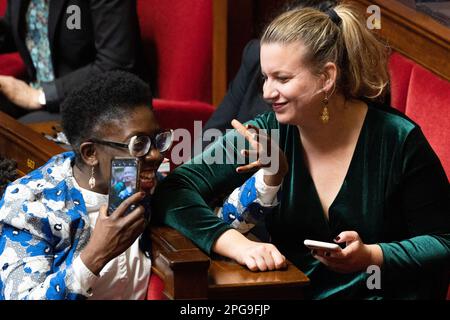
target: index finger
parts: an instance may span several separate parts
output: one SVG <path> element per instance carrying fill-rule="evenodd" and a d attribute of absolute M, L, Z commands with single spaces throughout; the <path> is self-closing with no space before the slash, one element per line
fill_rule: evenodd
<path fill-rule="evenodd" d="M 257 147 L 256 142 L 253 135 L 242 123 L 235 119 L 234 118 L 231 122 L 231 125 L 235 128 L 237 132 L 243 136 L 249 141 L 252 146 L 252 147 L 256 148 Z"/>
<path fill-rule="evenodd" d="M 112 217 L 116 217 L 116 218 L 124 215 L 128 208 L 129 207 L 134 204 L 138 203 L 140 201 L 144 198 L 145 194 L 144 192 L 137 192 L 126 199 L 117 207 L 118 208 L 109 215 Z"/>

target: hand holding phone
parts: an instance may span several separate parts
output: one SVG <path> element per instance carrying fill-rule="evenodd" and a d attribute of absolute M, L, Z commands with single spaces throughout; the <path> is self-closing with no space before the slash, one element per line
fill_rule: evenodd
<path fill-rule="evenodd" d="M 326 242 L 319 241 L 307 239 L 305 240 L 304 241 L 304 245 L 308 247 L 309 249 L 314 250 L 321 250 L 334 251 L 338 251 L 342 250 L 340 246 L 338 244 Z"/>
<path fill-rule="evenodd" d="M 115 211 L 123 201 L 140 190 L 139 185 L 139 161 L 137 158 L 129 157 L 116 157 L 111 160 L 110 184 L 109 188 L 108 211 L 108 215 Z M 131 205 L 128 209 L 126 213 L 127 214 L 133 210 L 137 205 Z"/>

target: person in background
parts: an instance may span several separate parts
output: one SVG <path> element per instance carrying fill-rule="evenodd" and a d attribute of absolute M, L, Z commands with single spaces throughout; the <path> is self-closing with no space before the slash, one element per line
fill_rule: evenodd
<path fill-rule="evenodd" d="M 135 175 L 135 169 L 133 168 L 127 167 L 124 169 L 123 176 L 124 186 L 123 190 L 120 191 L 118 195 L 121 199 L 125 199 L 131 195 L 134 189 L 136 189 L 136 183 L 133 179 Z"/>
<path fill-rule="evenodd" d="M 135 0 L 92 0 L 86 1 L 64 0 L 9 0 L 5 16 L 0 21 L 0 53 L 18 51 L 26 66 L 28 81 L 0 75 L 0 110 L 24 122 L 34 122 L 59 119 L 60 104 L 75 87 L 85 82 L 94 75 L 111 70 L 121 70 L 136 72 L 140 60 L 139 39 L 139 30 Z"/>
<path fill-rule="evenodd" d="M 339 5 L 324 12 L 311 8 L 291 10 L 277 17 L 266 29 L 261 40 L 261 68 L 264 79 L 263 89 L 264 99 L 271 104 L 272 110 L 257 117 L 244 126 L 237 121 L 231 123 L 238 130 L 228 133 L 191 161 L 178 168 L 160 184 L 154 196 L 154 213 L 163 222 L 183 233 L 207 253 L 214 252 L 234 260 L 252 270 L 273 270 L 283 268 L 287 257 L 310 278 L 311 282 L 304 290 L 305 297 L 311 299 L 425 299 L 443 297 L 447 285 L 450 266 L 450 190 L 448 180 L 440 162 L 417 124 L 380 103 L 388 85 L 387 50 L 366 27 L 364 19 L 350 5 Z M 270 204 L 271 200 L 279 202 L 269 213 L 264 213 L 271 243 L 255 242 L 243 236 L 229 221 L 237 217 L 245 217 L 247 210 L 258 202 Z M 208 205 L 209 200 L 226 189 L 242 186 L 238 196 L 233 196 L 224 204 L 225 218 L 217 217 Z M 339 244 L 340 250 L 310 250 L 304 244 L 305 238 Z M 377 270 L 375 286 L 368 285 L 371 268 Z M 263 154 L 270 154 L 277 167 L 261 160 Z M 237 160 L 251 156 L 258 158 L 243 165 Z M 279 139 L 273 141 L 267 133 L 278 133 Z M 248 142 L 245 148 L 238 138 L 243 136 Z"/>

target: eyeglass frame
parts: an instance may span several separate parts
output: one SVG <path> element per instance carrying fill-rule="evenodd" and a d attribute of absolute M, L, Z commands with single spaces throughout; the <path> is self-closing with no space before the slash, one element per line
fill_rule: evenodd
<path fill-rule="evenodd" d="M 148 151 L 140 157 L 146 156 L 151 150 L 153 146 L 157 146 L 155 140 L 157 136 L 161 134 L 170 132 L 171 138 L 171 140 L 169 146 L 163 151 L 162 151 L 155 147 L 160 153 L 164 153 L 165 152 L 172 146 L 173 140 L 173 131 L 174 130 L 170 129 L 168 130 L 162 131 L 153 136 L 143 135 L 135 135 L 131 137 L 129 142 L 127 143 L 118 142 L 100 139 L 94 138 L 89 139 L 88 142 L 90 142 L 108 146 L 113 147 L 117 147 L 121 148 L 128 149 L 129 152 L 131 156 L 136 157 L 135 155 L 132 155 L 130 148 L 131 143 L 134 138 L 136 138 L 144 136 L 148 137 L 150 140 L 150 146 Z"/>

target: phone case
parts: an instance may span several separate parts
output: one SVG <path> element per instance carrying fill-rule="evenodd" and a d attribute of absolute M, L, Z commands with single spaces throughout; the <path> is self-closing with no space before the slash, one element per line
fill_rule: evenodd
<path fill-rule="evenodd" d="M 126 199 L 140 190 L 139 181 L 140 166 L 138 158 L 128 157 L 116 157 L 111 160 L 110 183 L 109 187 L 108 210 L 108 214 L 110 214 L 117 209 L 122 202 Z M 134 204 L 127 209 L 127 214 L 135 208 Z"/>
<path fill-rule="evenodd" d="M 311 240 L 308 239 L 304 240 L 304 245 L 311 249 L 328 250 L 340 250 L 341 248 L 338 244 L 326 242 Z"/>

